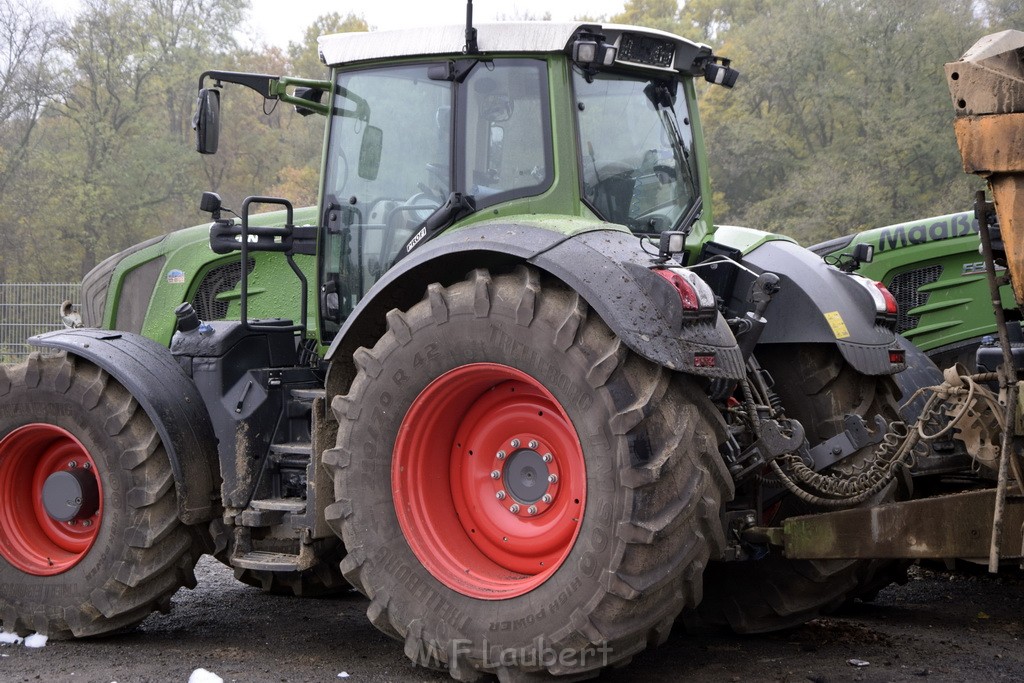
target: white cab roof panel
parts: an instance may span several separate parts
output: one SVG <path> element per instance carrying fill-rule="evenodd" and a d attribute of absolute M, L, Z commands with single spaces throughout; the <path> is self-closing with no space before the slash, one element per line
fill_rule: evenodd
<path fill-rule="evenodd" d="M 708 47 L 660 30 L 620 25 L 579 22 L 502 22 L 476 25 L 478 46 L 481 53 L 556 53 L 566 51 L 574 35 L 583 27 L 604 34 L 609 43 L 614 43 L 625 30 L 675 42 L 677 54 L 675 69 L 687 71 L 698 54 L 710 56 L 711 51 Z M 327 35 L 318 39 L 321 59 L 329 66 L 400 57 L 461 54 L 465 43 L 465 25 L 444 25 L 391 31 L 347 33 Z"/>

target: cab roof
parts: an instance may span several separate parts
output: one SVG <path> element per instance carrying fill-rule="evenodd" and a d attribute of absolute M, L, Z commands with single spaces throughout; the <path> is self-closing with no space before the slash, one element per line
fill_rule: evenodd
<path fill-rule="evenodd" d="M 620 51 L 616 63 L 700 75 L 705 62 L 712 57 L 712 48 L 664 31 L 624 25 L 583 22 L 501 22 L 475 25 L 480 54 L 497 53 L 569 53 L 575 39 L 581 32 L 604 35 L 605 43 L 619 47 L 624 34 L 672 43 L 675 48 L 671 64 L 667 66 L 647 64 L 630 59 Z M 466 27 L 462 25 L 444 25 L 389 31 L 344 33 L 321 36 L 318 40 L 321 60 L 331 67 L 392 58 L 423 56 L 461 56 L 466 42 Z"/>

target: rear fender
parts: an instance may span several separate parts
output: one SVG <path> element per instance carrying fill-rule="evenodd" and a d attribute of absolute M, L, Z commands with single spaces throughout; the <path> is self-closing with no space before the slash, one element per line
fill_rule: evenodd
<path fill-rule="evenodd" d="M 743 264 L 757 273 L 769 271 L 781 276 L 780 290 L 773 298 L 764 315 L 769 322 L 760 340 L 762 344 L 785 343 L 828 343 L 836 345 L 847 362 L 859 372 L 868 375 L 884 375 L 902 371 L 906 364 L 891 364 L 889 351 L 901 351 L 894 331 L 880 324 L 871 295 L 850 276 L 827 264 L 812 252 L 788 241 L 768 241 L 743 256 Z M 737 294 L 745 294 L 746 288 L 739 286 L 734 290 Z"/>
<path fill-rule="evenodd" d="M 29 343 L 38 347 L 60 349 L 94 363 L 112 376 L 129 391 L 153 422 L 168 455 L 177 491 L 178 516 L 185 524 L 195 524 L 211 520 L 218 509 L 214 502 L 219 489 L 216 440 L 204 402 L 192 381 L 177 363 L 167 348 L 141 335 L 84 328 L 53 332 L 29 338 Z"/>
<path fill-rule="evenodd" d="M 394 267 L 373 287 L 346 321 L 325 357 L 333 363 L 328 383 L 328 394 L 344 393 L 355 372 L 351 355 L 361 346 L 372 347 L 386 329 L 385 316 L 393 307 L 404 311 L 422 299 L 429 283 L 438 282 L 445 287 L 460 281 L 476 267 L 507 272 L 519 264 L 530 265 L 575 289 L 629 349 L 648 360 L 671 369 L 705 377 L 739 379 L 744 376 L 744 363 L 733 334 L 719 313 L 699 321 L 683 318 L 678 295 L 672 286 L 649 270 L 655 258 L 643 250 L 636 235 L 616 230 L 599 230 L 567 236 L 549 230 L 518 224 L 466 228 L 431 241 Z M 700 367 L 694 360 L 696 354 L 715 356 L 714 367 Z"/>

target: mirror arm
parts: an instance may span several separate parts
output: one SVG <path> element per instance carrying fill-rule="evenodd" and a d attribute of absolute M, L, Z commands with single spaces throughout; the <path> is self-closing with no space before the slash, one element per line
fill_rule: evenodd
<path fill-rule="evenodd" d="M 302 87 L 317 88 L 329 94 L 332 85 L 330 81 L 251 73 L 211 70 L 202 73 L 199 79 L 199 89 L 204 88 L 207 79 L 214 80 L 214 87 L 221 87 L 223 83 L 231 83 L 250 88 L 267 99 L 278 99 L 286 103 L 303 107 L 323 115 L 330 114 L 330 107 L 326 104 L 317 103 L 295 96 L 288 91 L 289 88 Z"/>
<path fill-rule="evenodd" d="M 331 111 L 329 104 L 317 102 L 298 97 L 293 94 L 295 88 L 312 88 L 317 89 L 329 95 L 333 86 L 331 81 L 289 77 L 283 76 L 276 79 L 271 85 L 273 96 L 288 104 L 291 104 L 325 116 L 329 115 Z"/>
<path fill-rule="evenodd" d="M 202 73 L 199 78 L 199 88 L 202 89 L 207 78 L 215 81 L 215 87 L 219 87 L 223 82 L 242 85 L 260 93 L 264 98 L 277 99 L 274 84 L 280 80 L 279 76 L 263 74 L 211 70 Z"/>

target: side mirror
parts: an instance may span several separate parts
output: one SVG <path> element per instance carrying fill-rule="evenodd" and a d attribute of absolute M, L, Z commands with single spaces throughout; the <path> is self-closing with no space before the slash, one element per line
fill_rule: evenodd
<path fill-rule="evenodd" d="M 323 89 L 311 87 L 296 87 L 293 94 L 298 98 L 318 104 L 322 103 L 324 93 Z M 296 113 L 304 117 L 316 113 L 313 109 L 299 105 L 295 105 L 294 108 Z"/>
<path fill-rule="evenodd" d="M 369 180 L 376 180 L 379 172 L 382 150 L 383 132 L 381 128 L 375 126 L 367 125 L 363 133 L 360 150 L 358 165 L 358 177 Z"/>
<path fill-rule="evenodd" d="M 220 103 L 219 99 L 220 93 L 218 89 L 204 88 L 199 90 L 195 115 L 193 119 L 193 126 L 196 136 L 196 150 L 201 154 L 215 154 L 218 148 L 220 123 L 219 121 Z"/>

